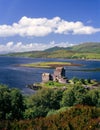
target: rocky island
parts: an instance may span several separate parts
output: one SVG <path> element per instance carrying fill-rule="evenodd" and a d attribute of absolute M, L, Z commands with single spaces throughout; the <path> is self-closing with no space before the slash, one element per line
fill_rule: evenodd
<path fill-rule="evenodd" d="M 18 65 L 24 67 L 40 68 L 54 68 L 59 67 L 72 66 L 81 66 L 83 65 L 69 62 L 38 62 L 36 63 L 22 64 Z"/>

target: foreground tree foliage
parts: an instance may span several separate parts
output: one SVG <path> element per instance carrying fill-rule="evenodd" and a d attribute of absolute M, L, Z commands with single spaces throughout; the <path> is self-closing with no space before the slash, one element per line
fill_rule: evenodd
<path fill-rule="evenodd" d="M 22 95 L 20 91 L 21 90 L 15 89 L 11 89 L 4 85 L 0 85 L 0 120 L 13 119 L 11 120 L 16 119 L 22 119 L 23 117 L 23 113 L 25 109 L 24 100 Z"/>
<path fill-rule="evenodd" d="M 3 130 L 4 127 L 5 129 L 6 130 L 37 130 L 99 130 L 100 128 L 100 108 L 92 107 L 88 106 L 78 105 L 73 107 L 68 110 L 66 110 L 57 114 L 52 115 L 47 117 L 43 117 L 37 118 L 30 120 L 24 120 L 9 122 L 11 121 L 0 122 L 0 129 Z"/>
<path fill-rule="evenodd" d="M 71 106 L 79 104 L 88 104 L 88 102 L 86 103 L 85 101 L 87 100 L 86 97 L 87 99 L 86 95 L 88 92 L 89 91 L 82 86 L 76 85 L 74 86 L 68 90 L 64 91 L 61 103 L 61 106 L 64 106 L 62 107 L 67 106 Z"/>
<path fill-rule="evenodd" d="M 98 89 L 94 90 L 89 91 L 87 95 L 88 105 L 100 107 L 100 90 Z"/>
<path fill-rule="evenodd" d="M 89 89 L 85 88 L 82 84 L 76 82 L 76 78 L 75 80 L 75 84 L 71 85 L 69 85 L 67 89 L 63 89 L 59 88 L 59 89 L 46 88 L 39 90 L 33 95 L 27 96 L 23 96 L 20 90 L 16 89 L 11 89 L 4 85 L 0 85 L 0 130 L 91 130 L 99 130 L 100 128 L 100 90 L 99 86 L 95 89 Z"/>
<path fill-rule="evenodd" d="M 33 118 L 42 116 L 46 116 L 49 111 L 53 109 L 55 110 L 60 109 L 60 102 L 62 98 L 62 95 L 63 91 L 61 90 L 55 90 L 55 91 L 52 89 L 43 89 L 39 91 L 35 94 L 26 99 L 27 107 L 27 108 L 24 115 L 26 119 L 27 118 Z"/>

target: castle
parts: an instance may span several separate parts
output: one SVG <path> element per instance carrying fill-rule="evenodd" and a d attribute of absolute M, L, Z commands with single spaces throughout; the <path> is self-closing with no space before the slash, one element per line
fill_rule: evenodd
<path fill-rule="evenodd" d="M 42 76 L 42 82 L 44 83 L 50 81 L 55 81 L 61 83 L 67 83 L 68 81 L 68 80 L 65 76 L 65 71 L 64 67 L 57 67 L 54 72 L 54 74 L 47 73 L 43 73 Z"/>

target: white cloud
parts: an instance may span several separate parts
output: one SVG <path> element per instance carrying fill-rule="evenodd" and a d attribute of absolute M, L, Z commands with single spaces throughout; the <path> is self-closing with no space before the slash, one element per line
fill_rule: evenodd
<path fill-rule="evenodd" d="M 91 26 L 86 26 L 80 21 L 73 22 L 73 21 L 71 22 L 64 20 L 59 17 L 55 17 L 51 19 L 43 18 L 29 18 L 24 16 L 24 17 L 21 18 L 18 22 L 19 23 L 14 23 L 11 25 L 0 25 L 0 37 L 5 37 L 18 35 L 21 36 L 31 36 L 42 37 L 47 35 L 51 33 L 66 34 L 64 35 L 71 34 L 75 34 L 73 35 L 82 34 L 92 34 L 98 32 L 100 32 L 100 28 L 95 28 Z"/>
<path fill-rule="evenodd" d="M 25 44 L 21 42 L 15 43 L 11 41 L 12 42 L 9 42 L 4 45 L 5 44 L 0 44 L 0 53 L 7 53 L 11 52 L 9 53 L 14 52 L 23 52 L 32 51 L 39 50 L 43 50 L 57 46 L 62 47 L 66 47 L 74 45 L 75 44 L 71 44 L 67 42 L 55 43 L 55 41 L 53 41 L 47 44 L 48 43 L 31 43 Z"/>

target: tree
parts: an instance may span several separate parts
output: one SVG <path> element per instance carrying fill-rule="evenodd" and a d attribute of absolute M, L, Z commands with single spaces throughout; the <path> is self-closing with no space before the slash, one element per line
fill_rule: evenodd
<path fill-rule="evenodd" d="M 7 86 L 3 85 L 0 85 L 0 119 L 6 119 L 7 114 L 10 112 L 11 108 L 11 104 L 9 103 L 11 103 L 10 96 L 10 91 Z"/>
<path fill-rule="evenodd" d="M 27 110 L 25 111 L 25 115 L 23 116 L 31 118 L 35 117 L 46 116 L 46 115 L 49 111 L 53 109 L 55 110 L 60 108 L 60 103 L 62 96 L 62 92 L 63 94 L 62 90 L 45 89 L 44 89 L 40 90 L 38 92 L 27 99 Z M 28 115 L 29 113 L 29 117 Z"/>
<path fill-rule="evenodd" d="M 23 100 L 23 96 L 19 89 L 11 89 L 4 85 L 0 85 L 0 119 L 5 119 L 3 120 L 8 119 L 18 119 L 22 118 L 23 114 L 23 112 L 25 109 L 24 101 Z"/>
<path fill-rule="evenodd" d="M 69 106 L 73 106 L 74 102 L 75 102 L 75 98 L 74 93 L 72 89 L 68 89 L 70 90 L 66 90 L 63 94 L 62 100 L 60 104 L 61 104 L 61 107 Z"/>
<path fill-rule="evenodd" d="M 87 95 L 89 99 L 89 105 L 94 106 L 99 106 L 100 108 L 100 90 L 95 90 L 93 89 L 92 91 L 91 89 Z"/>
<path fill-rule="evenodd" d="M 79 80 L 77 77 L 73 77 L 72 80 L 75 85 Z"/>
<path fill-rule="evenodd" d="M 79 104 L 85 104 L 86 99 L 86 95 L 88 91 L 86 88 L 80 85 L 75 85 L 72 90 L 73 90 L 75 98 L 75 100 L 74 105 Z"/>
<path fill-rule="evenodd" d="M 24 101 L 23 96 L 19 89 L 12 89 L 10 94 L 11 96 L 11 118 L 14 119 L 21 119 L 23 117 L 23 113 L 25 109 Z"/>
<path fill-rule="evenodd" d="M 70 88 L 63 93 L 63 95 L 61 103 L 61 107 L 67 106 L 71 106 L 79 104 L 85 104 L 86 98 L 86 94 L 88 90 L 83 87 L 84 86 L 78 85 L 77 84 L 75 85 L 71 88 Z"/>
<path fill-rule="evenodd" d="M 81 80 L 80 78 L 80 81 L 82 84 L 86 84 L 85 81 L 86 80 L 82 78 Z"/>

